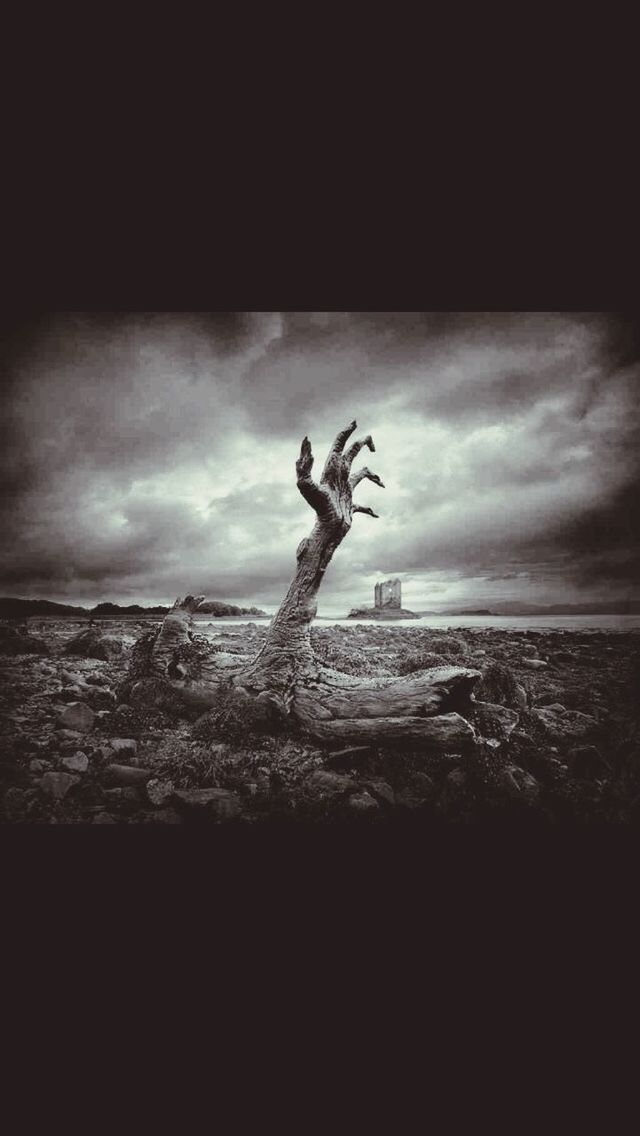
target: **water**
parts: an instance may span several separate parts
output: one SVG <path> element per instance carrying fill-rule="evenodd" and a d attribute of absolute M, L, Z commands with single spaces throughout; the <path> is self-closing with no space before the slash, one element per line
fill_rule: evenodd
<path fill-rule="evenodd" d="M 312 625 L 319 628 L 332 626 L 351 627 L 358 625 L 385 628 L 404 627 L 426 629 L 460 629 L 464 628 L 524 631 L 529 630 L 617 631 L 624 632 L 640 629 L 640 615 L 578 615 L 464 616 L 431 615 L 416 619 L 400 619 L 387 622 L 373 620 L 318 617 Z M 217 628 L 254 623 L 258 626 L 267 626 L 271 618 L 234 617 L 213 619 L 207 616 L 196 617 L 198 630 L 206 634 L 215 634 Z"/>

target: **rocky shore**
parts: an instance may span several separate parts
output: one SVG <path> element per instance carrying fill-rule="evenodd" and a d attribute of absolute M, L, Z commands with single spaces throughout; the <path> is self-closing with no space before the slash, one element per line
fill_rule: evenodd
<path fill-rule="evenodd" d="M 423 746 L 326 746 L 292 731 L 270 733 L 224 704 L 200 718 L 175 705 L 135 703 L 127 677 L 134 643 L 158 621 L 116 621 L 91 629 L 85 620 L 38 620 L 0 625 L 0 797 L 3 824 L 203 824 L 328 823 L 348 820 L 355 824 L 526 823 L 545 825 L 598 822 L 629 824 L 640 820 L 640 632 L 468 629 L 449 631 L 387 626 L 315 627 L 311 635 L 318 657 L 349 674 L 386 677 L 450 663 L 472 666 L 483 672 L 469 718 L 477 740 L 469 753 L 433 753 Z M 247 624 L 217 629 L 215 642 L 228 653 L 258 652 L 267 625 Z"/>

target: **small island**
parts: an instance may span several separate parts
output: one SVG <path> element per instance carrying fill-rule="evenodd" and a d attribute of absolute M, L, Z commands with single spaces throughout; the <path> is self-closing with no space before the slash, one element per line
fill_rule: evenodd
<path fill-rule="evenodd" d="M 401 608 L 401 581 L 396 578 L 375 584 L 374 595 L 374 607 L 353 608 L 346 618 L 359 619 L 389 620 L 408 619 L 421 619 L 420 614 Z"/>

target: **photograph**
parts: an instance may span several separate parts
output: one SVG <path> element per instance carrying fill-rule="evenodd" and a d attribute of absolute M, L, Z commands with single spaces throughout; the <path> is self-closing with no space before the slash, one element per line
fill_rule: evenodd
<path fill-rule="evenodd" d="M 2 317 L 2 547 L 0 553 L 0 823 L 4 826 L 174 826 L 247 830 L 390 829 L 427 832 L 463 825 L 561 830 L 577 825 L 636 826 L 640 821 L 640 314 L 614 311 L 24 311 Z"/>

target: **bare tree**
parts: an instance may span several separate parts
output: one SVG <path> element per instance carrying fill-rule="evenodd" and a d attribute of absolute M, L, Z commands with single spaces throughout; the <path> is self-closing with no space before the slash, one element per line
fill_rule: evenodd
<path fill-rule="evenodd" d="M 255 659 L 215 651 L 190 663 L 179 661 L 191 641 L 193 615 L 204 596 L 179 598 L 165 619 L 151 654 L 152 671 L 168 680 L 176 694 L 204 708 L 215 705 L 221 691 L 232 688 L 238 696 L 259 700 L 316 737 L 332 739 L 421 739 L 437 748 L 460 748 L 474 743 L 474 729 L 458 711 L 468 706 L 472 687 L 480 676 L 478 671 L 460 667 L 436 667 L 395 679 L 364 679 L 340 672 L 321 664 L 312 651 L 310 629 L 317 610 L 317 594 L 332 555 L 348 533 L 355 513 L 377 516 L 372 510 L 352 503 L 352 491 L 365 478 L 384 488 L 382 480 L 366 467 L 351 474 L 352 462 L 363 447 L 376 450 L 370 435 L 344 448 L 356 428 L 355 420 L 337 434 L 318 483 L 312 478 L 313 457 L 309 438 L 304 438 L 296 465 L 298 490 L 317 515 L 312 531 L 298 546 L 296 571 L 285 598 L 270 625 L 264 645 Z"/>

